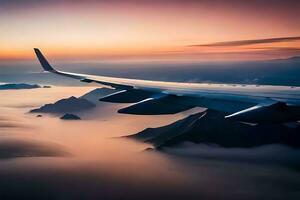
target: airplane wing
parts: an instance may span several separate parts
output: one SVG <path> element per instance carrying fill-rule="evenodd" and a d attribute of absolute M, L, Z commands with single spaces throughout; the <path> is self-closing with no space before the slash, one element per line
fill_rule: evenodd
<path fill-rule="evenodd" d="M 257 123 L 260 122 L 279 122 L 298 121 L 300 118 L 300 87 L 276 86 L 237 85 L 193 83 L 185 83 L 156 81 L 132 79 L 110 77 L 81 74 L 66 72 L 57 70 L 52 67 L 43 55 L 39 49 L 35 48 L 34 50 L 39 61 L 44 70 L 55 74 L 79 80 L 79 81 L 89 83 L 93 82 L 118 89 L 115 93 L 111 94 L 100 99 L 102 101 L 117 103 L 132 103 L 130 106 L 119 110 L 119 113 L 143 115 L 154 115 L 173 114 L 190 109 L 194 107 L 203 107 L 227 113 L 226 118 L 241 121 Z"/>

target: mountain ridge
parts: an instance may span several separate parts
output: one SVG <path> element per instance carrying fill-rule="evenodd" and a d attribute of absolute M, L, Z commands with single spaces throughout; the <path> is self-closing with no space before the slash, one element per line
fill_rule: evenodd
<path fill-rule="evenodd" d="M 85 99 L 77 98 L 73 96 L 71 96 L 71 97 L 59 100 L 54 103 L 46 104 L 42 106 L 39 108 L 30 110 L 31 113 L 60 113 L 77 112 L 94 108 L 97 106 L 93 103 Z"/>
<path fill-rule="evenodd" d="M 208 110 L 202 113 L 197 113 L 168 125 L 156 128 L 149 128 L 135 134 L 126 137 L 129 138 L 139 140 L 153 145 L 157 149 L 161 149 L 165 147 L 173 147 L 185 142 L 190 142 L 198 144 L 212 144 L 227 148 L 236 147 L 247 148 L 270 144 L 282 144 L 294 147 L 300 147 L 300 126 L 294 128 L 290 128 L 282 124 L 259 124 L 255 126 L 229 120 L 224 118 L 225 114 L 223 113 L 211 110 Z"/>

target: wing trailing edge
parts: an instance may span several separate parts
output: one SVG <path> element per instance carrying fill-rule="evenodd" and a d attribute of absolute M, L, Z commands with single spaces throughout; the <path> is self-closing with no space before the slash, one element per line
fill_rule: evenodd
<path fill-rule="evenodd" d="M 293 120 L 300 118 L 297 115 L 299 108 L 295 107 L 294 108 L 286 105 L 285 103 L 279 102 L 274 102 L 273 104 L 267 105 L 261 105 L 259 104 L 257 105 L 244 110 L 225 116 L 225 118 L 230 119 L 237 121 L 247 122 L 254 123 L 265 122 L 263 123 L 273 122 L 271 123 L 278 122 L 284 122 L 295 121 Z M 298 111 L 294 110 L 298 108 Z"/>
<path fill-rule="evenodd" d="M 123 90 L 106 96 L 100 99 L 99 100 L 99 101 L 115 103 L 134 103 L 139 102 L 152 96 L 154 93 L 141 90 L 133 89 L 129 90 Z"/>
<path fill-rule="evenodd" d="M 180 100 L 180 97 L 175 96 L 171 95 L 163 95 L 161 96 L 148 98 L 132 105 L 128 107 L 118 110 L 118 113 L 128 114 L 143 115 L 158 115 L 175 114 L 184 111 L 188 110 L 196 106 L 188 104 L 185 103 Z"/>
<path fill-rule="evenodd" d="M 134 103 L 134 104 L 122 109 L 118 110 L 118 113 L 126 114 L 143 115 L 159 115 L 174 114 L 196 107 L 195 105 L 192 105 L 186 101 L 184 97 L 180 97 L 178 96 L 159 93 L 150 92 L 136 89 L 129 90 L 123 90 L 106 96 L 98 100 L 101 101 L 113 103 Z"/>

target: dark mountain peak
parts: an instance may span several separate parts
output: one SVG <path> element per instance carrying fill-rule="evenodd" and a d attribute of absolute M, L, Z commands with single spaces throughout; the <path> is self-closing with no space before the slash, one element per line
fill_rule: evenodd
<path fill-rule="evenodd" d="M 47 104 L 39 108 L 31 110 L 30 112 L 52 113 L 63 113 L 78 112 L 90 109 L 96 107 L 96 103 L 100 101 L 98 100 L 102 97 L 117 91 L 119 90 L 117 90 L 106 88 L 98 88 L 93 90 L 78 98 L 74 96 L 56 101 L 55 103 Z"/>
<path fill-rule="evenodd" d="M 297 62 L 300 61 L 300 56 L 295 56 L 291 57 L 282 59 L 275 59 L 276 62 L 276 60 L 279 61 L 291 61 L 295 62 L 293 61 Z"/>
<path fill-rule="evenodd" d="M 62 99 L 52 104 L 46 104 L 40 108 L 31 110 L 30 112 L 34 112 L 51 113 L 60 113 L 73 112 L 77 112 L 93 108 L 96 106 L 95 104 L 85 99 L 77 98 L 73 96 L 65 99 Z"/>
<path fill-rule="evenodd" d="M 154 143 L 158 144 L 160 140 L 164 140 L 164 137 L 171 137 L 175 135 L 179 134 L 183 131 L 190 128 L 192 126 L 189 126 L 198 119 L 202 117 L 202 116 L 206 114 L 205 112 L 201 113 L 197 113 L 189 116 L 183 119 L 177 121 L 169 125 L 164 126 L 156 128 L 147 128 L 140 132 L 132 135 L 127 136 L 125 136 L 129 138 L 141 140 L 147 142 Z"/>
<path fill-rule="evenodd" d="M 295 60 L 300 61 L 300 56 L 294 56 L 292 57 L 291 57 L 287 60 Z"/>
<path fill-rule="evenodd" d="M 127 137 L 140 140 L 153 144 L 157 148 L 162 148 L 166 146 L 173 146 L 184 142 L 205 143 L 214 144 L 225 147 L 253 147 L 262 145 L 275 143 L 284 144 L 296 147 L 300 147 L 300 127 L 294 128 L 289 128 L 281 124 L 262 124 L 253 126 L 238 122 L 229 120 L 224 118 L 225 114 L 223 113 L 211 110 L 208 110 L 203 113 L 197 113 L 166 126 L 155 128 L 149 128 Z"/>
<path fill-rule="evenodd" d="M 78 120 L 82 119 L 78 116 L 73 114 L 67 113 L 65 114 L 61 117 L 60 118 L 60 119 L 65 120 Z"/>
<path fill-rule="evenodd" d="M 32 84 L 20 83 L 6 83 L 4 84 L 0 84 L 0 90 L 8 90 L 13 89 L 11 90 L 26 89 L 30 89 L 41 88 L 41 86 L 36 84 Z"/>

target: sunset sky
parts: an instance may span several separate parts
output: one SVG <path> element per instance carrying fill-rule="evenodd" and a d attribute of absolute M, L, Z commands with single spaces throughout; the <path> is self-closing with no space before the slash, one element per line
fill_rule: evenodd
<path fill-rule="evenodd" d="M 0 0 L 0 60 L 11 60 L 34 59 L 32 48 L 36 47 L 41 48 L 50 58 L 65 59 L 81 59 L 85 60 L 116 59 L 191 59 L 201 60 L 238 59 L 244 60 L 284 58 L 292 56 L 300 55 L 300 19 L 299 15 L 300 1 L 262 0 L 243 1 L 239 0 L 192 0 L 178 1 L 164 0 L 158 1 L 134 0 L 88 1 L 49 0 L 44 1 L 32 0 L 25 1 L 11 0 Z"/>

